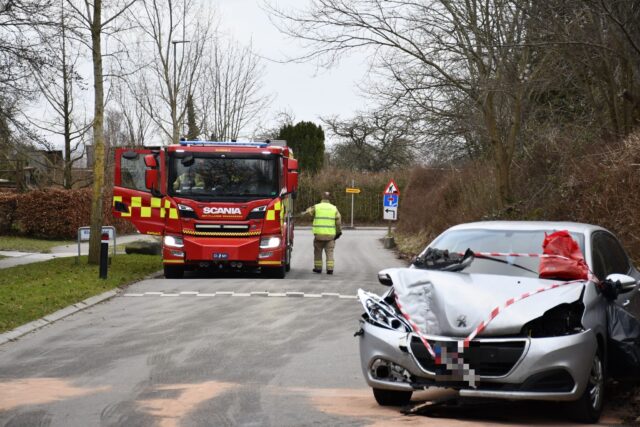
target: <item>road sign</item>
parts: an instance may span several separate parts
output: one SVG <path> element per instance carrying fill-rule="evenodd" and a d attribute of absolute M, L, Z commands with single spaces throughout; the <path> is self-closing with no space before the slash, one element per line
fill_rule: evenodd
<path fill-rule="evenodd" d="M 385 220 L 389 220 L 396 221 L 397 219 L 397 206 L 395 207 L 385 207 L 383 210 L 383 219 Z"/>
<path fill-rule="evenodd" d="M 398 187 L 392 178 L 387 185 L 384 191 L 384 194 L 400 194 Z"/>
<path fill-rule="evenodd" d="M 386 193 L 383 197 L 383 206 L 386 208 L 391 207 L 393 207 L 397 208 L 398 206 L 399 196 L 398 194 L 394 194 Z"/>
<path fill-rule="evenodd" d="M 346 188 L 346 193 L 354 194 L 358 194 L 362 191 L 358 188 Z"/>
<path fill-rule="evenodd" d="M 90 240 L 90 227 L 80 227 L 78 230 L 78 239 L 81 241 L 86 241 Z M 102 228 L 102 233 L 107 233 L 110 241 L 113 239 L 115 234 L 115 228 L 111 227 L 107 227 L 105 226 L 103 227 Z"/>

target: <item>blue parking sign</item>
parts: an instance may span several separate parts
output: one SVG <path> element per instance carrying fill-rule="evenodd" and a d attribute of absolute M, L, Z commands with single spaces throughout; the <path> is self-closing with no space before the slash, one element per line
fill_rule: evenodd
<path fill-rule="evenodd" d="M 384 196 L 383 203 L 384 207 L 397 207 L 398 205 L 399 195 L 397 194 L 384 194 Z"/>

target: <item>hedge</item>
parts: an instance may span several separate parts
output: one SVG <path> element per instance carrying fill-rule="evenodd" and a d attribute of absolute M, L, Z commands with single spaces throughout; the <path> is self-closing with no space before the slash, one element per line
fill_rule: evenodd
<path fill-rule="evenodd" d="M 383 192 L 389 180 L 393 178 L 402 191 L 406 184 L 406 174 L 402 171 L 396 171 L 372 173 L 364 173 L 332 168 L 326 168 L 316 175 L 301 174 L 298 193 L 295 202 L 295 209 L 297 213 L 319 202 L 322 192 L 327 191 L 331 193 L 331 201 L 337 206 L 342 218 L 343 225 L 349 225 L 351 218 L 351 194 L 346 193 L 346 188 L 351 186 L 354 179 L 354 187 L 361 189 L 360 193 L 354 195 L 354 225 L 381 224 L 387 224 L 383 219 Z M 310 222 L 310 218 L 304 217 L 297 219 L 297 223 L 302 223 Z"/>
<path fill-rule="evenodd" d="M 0 195 L 0 234 L 15 233 L 31 237 L 54 239 L 75 239 L 77 235 L 77 228 L 90 225 L 92 195 L 90 189 L 82 189 L 66 190 L 54 188 L 48 188 L 10 196 Z M 119 233 L 129 233 L 136 230 L 129 223 L 121 220 L 114 220 L 111 214 L 111 193 L 104 195 L 104 212 L 103 221 L 104 225 L 114 225 Z"/>
<path fill-rule="evenodd" d="M 17 196 L 15 193 L 0 193 L 0 234 L 8 234 L 11 230 L 12 226 L 15 216 Z"/>

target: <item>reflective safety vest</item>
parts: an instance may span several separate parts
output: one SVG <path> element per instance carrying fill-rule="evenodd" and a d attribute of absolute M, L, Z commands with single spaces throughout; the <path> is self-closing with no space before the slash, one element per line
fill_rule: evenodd
<path fill-rule="evenodd" d="M 315 234 L 335 236 L 336 234 L 336 218 L 338 210 L 333 204 L 322 202 L 314 206 L 315 212 L 312 229 L 314 236 Z"/>

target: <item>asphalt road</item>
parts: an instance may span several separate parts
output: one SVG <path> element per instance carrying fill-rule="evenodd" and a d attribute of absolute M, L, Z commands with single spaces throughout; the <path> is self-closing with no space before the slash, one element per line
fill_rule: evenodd
<path fill-rule="evenodd" d="M 375 275 L 380 268 L 403 265 L 379 243 L 385 230 L 348 230 L 337 243 L 335 275 L 312 274 L 312 237 L 308 230 L 297 231 L 292 270 L 285 280 L 267 279 L 250 275 L 197 275 L 181 280 L 150 279 L 129 287 L 124 294 L 0 347 L 0 426 L 182 426 L 235 425 L 249 426 L 366 425 L 464 425 L 481 422 L 557 424 L 553 407 L 512 406 L 490 407 L 480 412 L 467 409 L 439 412 L 430 417 L 406 417 L 394 408 L 378 408 L 363 379 L 359 362 L 357 338 L 353 337 L 362 308 L 354 297 L 358 288 L 382 292 Z M 416 396 L 419 400 L 437 398 L 443 393 L 426 391 Z"/>

